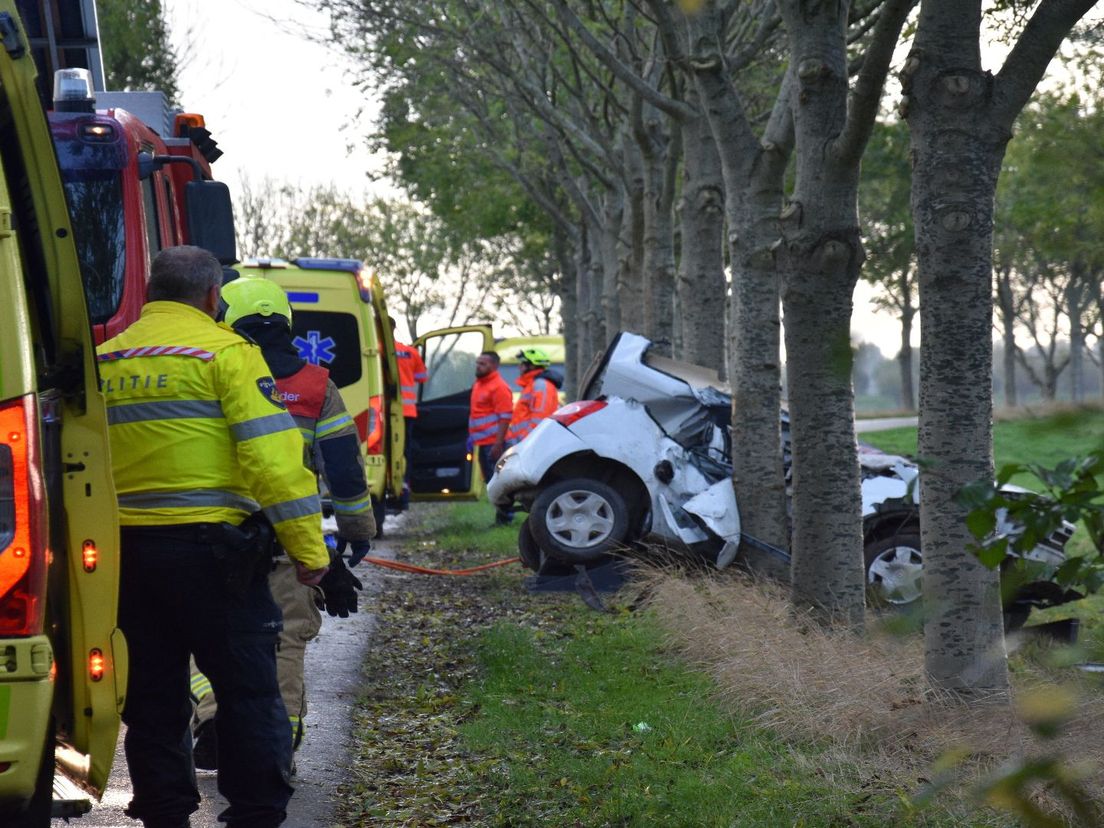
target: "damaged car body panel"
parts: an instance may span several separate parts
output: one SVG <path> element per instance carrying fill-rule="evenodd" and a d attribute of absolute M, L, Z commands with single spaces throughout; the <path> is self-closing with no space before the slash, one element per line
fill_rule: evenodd
<path fill-rule="evenodd" d="M 540 550 L 525 561 L 536 570 L 549 561 L 562 564 L 589 563 L 641 540 L 687 550 L 720 569 L 732 563 L 742 539 L 759 545 L 761 541 L 741 536 L 739 511 L 731 478 L 731 394 L 712 370 L 652 354 L 650 340 L 627 331 L 618 334 L 581 382 L 584 400 L 564 407 L 501 457 L 487 490 L 491 501 L 502 508 L 517 504 L 530 513 L 520 530 L 519 547 Z M 919 468 L 908 459 L 859 444 L 865 563 L 870 587 L 884 603 L 907 604 L 920 598 L 922 562 L 919 523 Z M 1054 569 L 1064 561 L 1063 548 L 1069 534 L 1058 533 L 1025 557 Z M 788 414 L 783 410 L 780 418 L 789 480 Z M 998 530 L 1012 535 L 1016 528 L 998 521 Z"/>

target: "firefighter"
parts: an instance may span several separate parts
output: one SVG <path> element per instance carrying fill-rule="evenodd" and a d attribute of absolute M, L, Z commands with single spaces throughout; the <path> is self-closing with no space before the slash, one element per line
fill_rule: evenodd
<path fill-rule="evenodd" d="M 230 804 L 219 817 L 233 828 L 265 828 L 282 824 L 293 789 L 289 782 L 293 747 L 277 680 L 275 647 L 282 620 L 263 573 L 270 565 L 269 527 L 253 513 L 262 512 L 294 562 L 298 582 L 317 585 L 327 573 L 330 558 L 320 530 L 321 516 L 316 481 L 301 461 L 302 437 L 282 402 L 259 349 L 216 321 L 223 269 L 210 252 L 184 245 L 161 251 L 152 263 L 147 302 L 138 321 L 96 349 L 101 381 L 108 407 L 110 441 L 121 528 L 121 566 L 118 620 L 129 649 L 129 673 L 123 720 L 127 726 L 125 749 L 134 793 L 126 812 L 149 828 L 186 827 L 200 800 L 193 766 L 188 675 L 190 654 L 209 679 L 223 705 L 215 725 L 219 735 L 219 790 Z"/>
<path fill-rule="evenodd" d="M 222 290 L 226 323 L 259 346 L 275 380 L 277 392 L 303 435 L 302 457 L 309 470 L 321 472 L 329 491 L 338 528 L 338 549 L 347 543 L 351 548 L 351 562 L 354 566 L 368 554 L 376 529 L 356 428 L 327 369 L 304 361 L 293 343 L 291 333 L 292 312 L 285 291 L 272 280 L 248 276 L 227 283 Z M 322 607 L 332 616 L 347 617 L 358 610 L 356 591 L 362 583 L 346 569 L 340 552 L 332 557 L 330 571 L 319 585 L 323 595 L 296 582 L 292 561 L 280 554 L 268 578 L 273 596 L 283 612 L 284 623 L 277 654 L 277 672 L 295 749 L 301 744 L 307 707 L 304 677 L 305 646 L 320 632 Z M 215 718 L 217 699 L 203 673 L 192 672 L 192 691 L 197 700 L 194 755 L 197 768 L 214 769 L 217 761 Z"/>
<path fill-rule="evenodd" d="M 477 452 L 479 464 L 485 481 L 489 481 L 494 473 L 494 467 L 506 448 L 506 435 L 513 413 L 513 397 L 509 386 L 499 373 L 500 357 L 495 351 L 486 351 L 479 355 L 475 364 L 475 382 L 471 388 L 468 444 Z M 495 525 L 507 525 L 512 522 L 513 515 L 511 511 L 496 508 Z"/>
<path fill-rule="evenodd" d="M 506 436 L 507 445 L 513 445 L 519 442 L 533 430 L 541 420 L 547 418 L 559 408 L 558 387 L 553 380 L 543 375 L 551 361 L 547 354 L 539 348 L 527 348 L 518 352 L 517 357 L 520 363 L 521 374 L 517 380 L 521 393 L 514 406 L 512 418 Z"/>

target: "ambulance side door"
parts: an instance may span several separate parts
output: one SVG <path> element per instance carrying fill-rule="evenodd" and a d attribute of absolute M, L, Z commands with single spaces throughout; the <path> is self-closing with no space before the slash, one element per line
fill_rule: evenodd
<path fill-rule="evenodd" d="M 405 472 L 404 452 L 406 439 L 402 401 L 393 333 L 389 321 L 389 314 L 386 304 L 384 290 L 376 274 L 371 277 L 371 294 L 375 317 L 376 334 L 380 352 L 384 391 L 383 396 L 382 415 L 386 422 L 388 475 L 387 493 L 396 497 L 400 496 Z"/>
<path fill-rule="evenodd" d="M 421 353 L 427 368 L 428 380 L 419 386 L 418 417 L 408 435 L 410 465 L 409 476 L 412 498 L 416 500 L 475 500 L 482 494 L 483 482 L 473 463 L 473 451 L 467 447 L 471 388 L 475 378 L 475 362 L 480 353 L 493 350 L 494 342 L 490 326 L 483 325 L 451 328 L 433 331 L 418 338 L 413 344 Z"/>

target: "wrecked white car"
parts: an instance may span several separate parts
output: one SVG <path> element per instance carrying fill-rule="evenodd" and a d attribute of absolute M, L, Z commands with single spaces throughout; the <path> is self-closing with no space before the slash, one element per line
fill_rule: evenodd
<path fill-rule="evenodd" d="M 622 331 L 582 383 L 583 399 L 563 407 L 502 456 L 487 489 L 490 500 L 500 507 L 519 506 L 530 513 L 519 530 L 519 550 L 524 564 L 538 572 L 598 561 L 641 540 L 691 553 L 722 569 L 733 561 L 742 538 L 738 506 L 731 483 L 729 391 L 712 371 L 651 353 L 648 338 Z M 920 551 L 917 467 L 907 460 L 863 446 L 860 451 L 866 567 L 872 592 L 888 603 L 907 604 L 920 598 L 922 556 Z M 1072 524 L 1027 555 L 1052 570 L 1064 561 L 1063 548 L 1072 531 Z M 788 438 L 788 421 L 783 412 L 783 435 Z"/>

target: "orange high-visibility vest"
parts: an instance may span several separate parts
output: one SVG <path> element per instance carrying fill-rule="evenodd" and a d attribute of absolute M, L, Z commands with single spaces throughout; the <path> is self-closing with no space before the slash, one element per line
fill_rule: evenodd
<path fill-rule="evenodd" d="M 410 418 L 417 417 L 417 385 L 427 382 L 428 376 L 427 370 L 419 351 L 411 346 L 395 341 L 395 354 L 398 368 L 401 391 L 403 402 L 403 416 Z"/>
<path fill-rule="evenodd" d="M 513 413 L 513 397 L 509 387 L 496 370 L 483 377 L 477 377 L 471 392 L 469 427 L 469 437 L 473 445 L 493 445 L 496 441 L 500 423 L 510 421 Z"/>
<path fill-rule="evenodd" d="M 558 390 L 554 384 L 539 376 L 544 369 L 538 368 L 524 373 L 518 379 L 521 394 L 514 408 L 511 422 L 507 435 L 507 441 L 511 444 L 518 442 L 535 429 L 540 420 L 547 418 L 559 408 Z"/>

